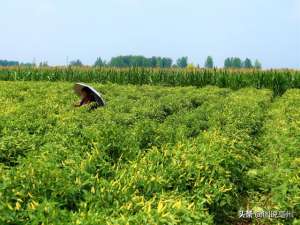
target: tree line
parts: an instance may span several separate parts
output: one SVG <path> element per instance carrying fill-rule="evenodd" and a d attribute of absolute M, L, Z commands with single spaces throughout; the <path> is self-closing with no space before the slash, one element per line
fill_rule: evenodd
<path fill-rule="evenodd" d="M 241 68 L 245 68 L 249 69 L 253 68 L 260 69 L 262 68 L 262 64 L 256 59 L 253 64 L 251 60 L 252 59 L 247 58 L 244 60 L 243 60 L 238 57 L 229 57 L 225 59 L 224 64 L 224 68 L 237 68 L 237 69 Z M 204 67 L 207 68 L 214 68 L 214 62 L 212 57 L 210 56 L 208 56 L 205 62 Z"/>
<path fill-rule="evenodd" d="M 190 66 L 194 67 L 194 65 L 188 63 L 188 57 L 182 57 L 178 58 L 174 64 L 171 58 L 159 57 L 155 57 L 147 58 L 143 56 L 134 56 L 128 55 L 130 56 L 123 56 L 113 57 L 109 62 L 103 61 L 99 56 L 94 64 L 95 67 L 113 66 L 111 67 L 155 67 L 166 68 L 175 67 L 184 68 Z M 251 68 L 262 69 L 262 64 L 256 59 L 253 63 L 251 59 L 247 58 L 243 60 L 238 57 L 230 57 L 225 59 L 224 64 L 224 68 Z M 215 67 L 213 58 L 210 56 L 208 56 L 204 64 L 204 68 L 213 68 Z M 80 60 L 75 60 L 70 63 L 70 65 L 77 66 L 81 66 L 82 64 Z M 199 65 L 196 67 L 200 67 Z"/>
<path fill-rule="evenodd" d="M 117 67 L 121 68 L 126 67 L 136 67 L 157 68 L 155 67 L 162 68 L 169 68 L 173 67 L 178 68 L 195 67 L 194 65 L 188 62 L 188 57 L 179 57 L 174 63 L 171 58 L 167 57 L 158 57 L 154 56 L 149 58 L 142 56 L 130 55 L 125 56 L 121 56 L 113 57 L 108 61 L 103 60 L 101 57 L 98 57 L 93 65 L 95 67 Z M 258 69 L 262 68 L 262 64 L 257 60 L 253 62 L 247 57 L 244 61 L 238 57 L 230 57 L 225 59 L 224 64 L 224 68 L 254 68 Z M 20 63 L 17 61 L 0 60 L 0 66 L 36 66 L 36 63 Z M 209 55 L 204 62 L 204 68 L 214 68 L 215 66 L 213 58 Z M 68 65 L 71 66 L 84 66 L 80 59 L 71 61 Z M 38 67 L 48 67 L 48 62 L 41 62 Z M 197 67 L 201 67 L 198 64 Z"/>
<path fill-rule="evenodd" d="M 224 62 L 224 68 L 255 68 L 260 69 L 262 66 L 260 62 L 256 59 L 254 63 L 254 65 L 251 60 L 252 59 L 246 58 L 244 61 L 237 57 L 232 57 L 230 58 L 226 58 Z"/>
<path fill-rule="evenodd" d="M 35 66 L 35 64 L 33 63 L 21 63 L 17 61 L 5 60 L 0 60 L 0 66 L 8 67 L 9 66 Z"/>
<path fill-rule="evenodd" d="M 94 66 L 98 66 L 125 67 L 151 67 L 153 68 L 158 67 L 163 68 L 178 67 L 182 68 L 187 67 L 188 63 L 188 58 L 186 57 L 182 57 L 178 59 L 177 58 L 176 64 L 173 64 L 173 60 L 171 58 L 165 57 L 156 57 L 154 56 L 150 58 L 147 58 L 143 56 L 134 56 L 131 55 L 127 56 L 120 56 L 114 57 L 108 62 L 106 62 L 99 57 L 94 64 Z M 76 60 L 74 65 L 78 64 L 78 60 Z"/>

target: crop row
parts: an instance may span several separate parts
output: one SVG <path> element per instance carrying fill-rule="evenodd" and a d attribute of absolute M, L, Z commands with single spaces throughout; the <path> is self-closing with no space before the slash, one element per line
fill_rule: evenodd
<path fill-rule="evenodd" d="M 297 171 L 289 172 L 289 163 L 298 163 L 293 157 L 297 154 L 298 143 L 295 134 L 299 133 L 299 123 L 295 121 L 291 127 L 289 121 L 299 118 L 298 108 L 299 92 L 289 91 L 273 104 L 272 91 L 247 88 L 236 91 L 214 87 L 197 88 L 190 87 L 122 86 L 112 84 L 106 85 L 94 84 L 108 102 L 107 106 L 90 112 L 85 108 L 74 109 L 71 104 L 77 99 L 71 92 L 71 83 L 31 82 L 0 82 L 0 100 L 2 104 L 0 114 L 0 222 L 6 224 L 184 224 L 233 224 L 238 221 L 238 210 L 248 204 L 263 207 L 261 199 L 270 197 L 270 189 L 281 183 L 293 188 L 287 195 L 281 194 L 274 195 L 274 202 L 283 208 L 288 204 L 291 210 L 297 210 Z M 285 170 L 289 177 L 287 182 L 280 171 L 276 176 L 265 173 L 273 168 L 275 159 L 279 169 Z M 277 159 L 279 148 L 271 151 L 273 142 L 284 148 L 284 143 L 291 147 L 285 151 L 283 159 Z M 272 129 L 279 132 L 273 136 Z M 274 124 L 274 120 L 284 122 Z"/>
<path fill-rule="evenodd" d="M 300 195 L 300 179 L 299 175 L 300 161 L 300 91 L 296 89 L 286 92 L 281 98 L 277 99 L 271 107 L 267 115 L 267 119 L 262 130 L 262 134 L 260 138 L 261 150 L 258 155 L 257 161 L 259 166 L 249 171 L 248 175 L 252 181 L 253 187 L 249 199 L 250 207 L 259 211 L 270 211 L 271 208 L 276 212 L 282 212 L 289 213 L 289 218 L 282 218 L 282 224 L 300 224 Z M 278 224 L 278 219 L 266 219 L 265 223 L 270 224 Z M 288 223 L 286 219 L 294 220 L 294 223 Z"/>
<path fill-rule="evenodd" d="M 246 87 L 263 88 L 272 89 L 275 95 L 280 95 L 290 88 L 300 88 L 300 72 L 291 70 L 260 70 L 246 69 L 242 70 L 228 69 L 201 69 L 193 68 L 183 69 L 135 68 L 116 68 L 64 67 L 46 67 L 39 68 L 17 67 L 0 67 L 0 80 L 39 81 L 72 81 L 93 82 L 125 84 L 142 84 L 157 85 L 180 86 L 195 86 L 202 87 L 208 85 L 212 85 L 234 89 L 238 89 Z"/>

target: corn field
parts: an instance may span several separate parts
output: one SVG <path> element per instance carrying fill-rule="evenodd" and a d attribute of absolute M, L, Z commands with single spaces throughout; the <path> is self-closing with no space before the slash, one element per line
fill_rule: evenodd
<path fill-rule="evenodd" d="M 203 87 L 207 85 L 214 85 L 220 87 L 230 88 L 234 90 L 246 87 L 263 88 L 271 89 L 275 95 L 282 95 L 288 88 L 300 88 L 300 71 L 294 70 L 266 70 L 244 69 L 239 70 L 233 69 L 201 69 L 195 68 L 181 69 L 173 68 L 169 69 L 149 68 L 115 68 L 69 67 L 45 67 L 39 68 L 17 67 L 2 67 L 0 70 L 0 80 L 10 81 L 14 80 L 19 81 L 70 81 L 95 82 L 106 83 L 129 84 L 144 85 L 142 84 L 155 85 L 178 86 L 192 86 Z"/>

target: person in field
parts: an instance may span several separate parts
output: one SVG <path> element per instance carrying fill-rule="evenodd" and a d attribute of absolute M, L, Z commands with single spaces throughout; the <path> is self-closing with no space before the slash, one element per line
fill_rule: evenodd
<path fill-rule="evenodd" d="M 82 106 L 91 104 L 91 109 L 95 109 L 102 106 L 105 106 L 105 102 L 101 95 L 93 88 L 85 84 L 81 83 L 77 83 L 76 85 L 75 83 L 74 89 L 75 93 L 81 98 L 81 101 L 73 106 L 77 107 L 81 107 Z"/>
<path fill-rule="evenodd" d="M 75 107 L 78 107 L 89 104 L 93 102 L 96 102 L 95 98 L 91 93 L 87 87 L 84 87 L 81 91 L 81 98 L 82 98 L 80 102 L 80 103 L 75 104 Z"/>

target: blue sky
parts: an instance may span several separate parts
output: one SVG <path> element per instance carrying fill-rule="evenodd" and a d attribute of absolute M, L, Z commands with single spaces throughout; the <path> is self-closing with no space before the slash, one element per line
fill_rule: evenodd
<path fill-rule="evenodd" d="M 189 61 L 202 66 L 207 55 L 212 55 L 217 66 L 223 66 L 224 59 L 229 56 L 247 57 L 260 60 L 265 68 L 300 68 L 300 0 L 156 0 L 35 0 L 11 0 L 1 2 L 0 24 L 1 28 L 0 36 L 0 59 L 6 59 L 30 62 L 35 58 L 36 62 L 45 61 L 52 65 L 65 64 L 68 56 L 69 60 L 80 58 L 84 64 L 92 64 L 99 55 L 106 60 L 114 56 L 132 54 L 151 56 L 167 56 L 175 59 L 181 56 L 189 56 Z"/>

